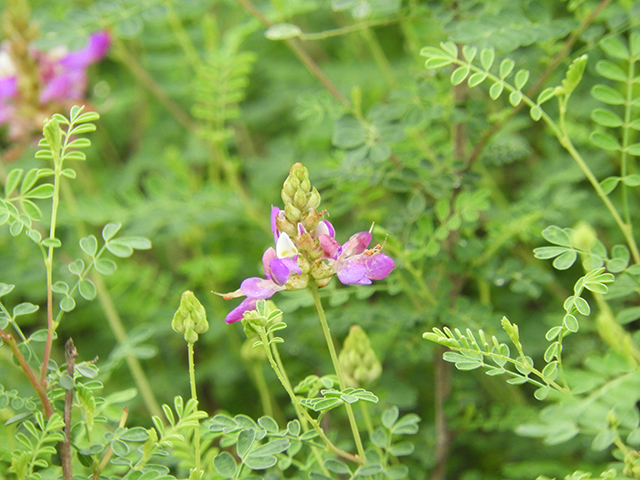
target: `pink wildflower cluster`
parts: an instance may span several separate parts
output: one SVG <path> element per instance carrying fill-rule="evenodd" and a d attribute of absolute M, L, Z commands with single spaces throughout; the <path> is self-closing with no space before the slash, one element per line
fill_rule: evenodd
<path fill-rule="evenodd" d="M 36 101 L 40 104 L 31 107 L 46 107 L 41 110 L 46 110 L 49 105 L 66 105 L 67 102 L 81 100 L 87 88 L 87 70 L 90 65 L 99 61 L 105 56 L 110 46 L 110 37 L 108 32 L 100 31 L 90 36 L 87 46 L 79 51 L 69 52 L 62 48 L 55 49 L 45 52 L 33 49 L 29 52 L 37 68 L 37 72 L 25 72 L 18 68 L 11 57 L 7 44 L 0 51 L 0 124 L 9 124 L 11 137 L 19 137 L 22 133 L 23 125 L 27 119 L 23 118 L 19 107 L 24 100 L 25 94 L 22 90 L 23 86 L 34 82 L 23 82 L 22 75 L 38 76 L 35 83 L 39 89 Z"/>
<path fill-rule="evenodd" d="M 271 298 L 277 291 L 305 289 L 312 280 L 320 288 L 327 285 L 334 275 L 344 284 L 367 285 L 387 277 L 395 266 L 394 260 L 382 253 L 379 245 L 372 249 L 368 249 L 372 236 L 370 232 L 358 232 L 342 245 L 335 238 L 335 229 L 329 221 L 321 219 L 324 212 L 318 212 L 320 197 L 316 189 L 310 186 L 307 169 L 298 163 L 292 167 L 290 175 L 284 185 L 282 195 L 285 205 L 285 210 L 273 206 L 271 214 L 271 224 L 276 248 L 269 247 L 262 256 L 265 278 L 253 277 L 245 279 L 238 290 L 224 295 L 225 299 L 247 297 L 226 316 L 226 323 L 232 323 L 243 319 L 244 313 L 255 309 L 257 301 Z"/>

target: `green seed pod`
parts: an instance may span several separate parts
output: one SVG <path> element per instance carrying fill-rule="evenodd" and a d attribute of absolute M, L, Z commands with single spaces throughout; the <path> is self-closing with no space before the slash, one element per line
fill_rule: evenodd
<path fill-rule="evenodd" d="M 178 333 L 183 333 L 186 341 L 191 344 L 195 343 L 198 339 L 198 334 L 204 333 L 210 328 L 206 316 L 206 311 L 202 305 L 191 291 L 185 291 L 182 295 L 180 305 L 173 318 L 172 323 L 172 329 Z"/>
<path fill-rule="evenodd" d="M 364 387 L 368 386 L 379 378 L 382 372 L 382 367 L 370 344 L 368 337 L 361 327 L 353 325 L 345 341 L 343 348 L 339 356 L 339 361 L 344 373 L 347 386 L 355 388 Z"/>

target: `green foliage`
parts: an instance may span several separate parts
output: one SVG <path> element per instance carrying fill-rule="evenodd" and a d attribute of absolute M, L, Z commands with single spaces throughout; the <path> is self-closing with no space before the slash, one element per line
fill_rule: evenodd
<path fill-rule="evenodd" d="M 85 107 L 74 107 L 66 118 L 55 101 L 41 106 L 22 89 L 46 81 L 44 73 L 20 63 L 17 97 L 2 99 L 23 120 L 2 129 L 0 231 L 0 475 L 9 478 L 59 478 L 62 429 L 47 430 L 47 421 L 61 422 L 71 393 L 71 459 L 74 476 L 86 478 L 413 478 L 638 478 L 638 295 L 640 254 L 636 242 L 638 170 L 638 4 L 619 1 L 524 2 L 302 1 L 249 2 L 101 0 L 91 3 L 33 1 L 26 10 L 21 2 L 5 2 L 3 29 L 10 59 L 26 58 L 24 52 L 83 48 L 88 33 L 107 28 L 112 40 L 108 57 L 88 70 Z M 355 323 L 365 329 L 384 371 L 367 390 L 341 388 L 319 329 L 312 296 L 304 292 L 278 292 L 274 308 L 263 305 L 243 326 L 252 337 L 245 349 L 240 325 L 224 325 L 222 319 L 240 300 L 224 301 L 209 292 L 234 292 L 244 279 L 263 275 L 259 258 L 273 242 L 268 218 L 288 169 L 297 161 L 310 169 L 341 245 L 355 232 L 369 230 L 396 264 L 393 274 L 368 286 L 332 284 L 318 291 L 337 346 Z M 182 338 L 169 326 L 181 292 L 192 289 L 205 307 L 210 327 L 190 353 L 198 369 L 191 382 Z M 78 351 L 73 374 L 68 374 L 63 343 L 72 336 Z M 362 455 L 353 435 L 348 407 L 363 439 Z M 48 115 L 40 145 L 30 132 L 40 129 Z"/>

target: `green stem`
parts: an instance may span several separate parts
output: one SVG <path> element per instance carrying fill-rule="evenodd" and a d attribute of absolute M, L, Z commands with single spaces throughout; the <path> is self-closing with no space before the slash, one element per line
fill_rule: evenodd
<path fill-rule="evenodd" d="M 271 350 L 266 332 L 263 329 L 258 332 L 269 362 L 277 377 L 285 389 L 296 411 L 300 413 L 314 429 L 325 443 L 329 449 L 338 455 L 344 458 L 359 464 L 363 463 L 361 459 L 351 454 L 340 449 L 333 444 L 326 435 L 316 420 L 312 418 L 306 410 L 299 403 L 299 401 L 292 389 L 290 384 L 278 365 Z"/>
<path fill-rule="evenodd" d="M 398 84 L 397 80 L 377 38 L 370 28 L 361 29 L 361 35 L 365 41 L 369 48 L 378 67 L 381 71 L 386 81 L 391 88 L 396 88 Z"/>
<path fill-rule="evenodd" d="M 252 375 L 259 394 L 263 412 L 265 416 L 273 417 L 274 415 L 269 391 L 263 372 L 261 364 L 256 361 L 251 362 Z"/>
<path fill-rule="evenodd" d="M 193 344 L 188 342 L 189 380 L 190 378 L 191 398 L 197 402 L 197 396 L 195 374 L 195 368 Z M 194 428 L 195 464 L 195 470 L 200 477 L 202 475 L 201 464 L 200 441 L 200 433 L 199 424 Z"/>
<path fill-rule="evenodd" d="M 201 62 L 197 51 L 191 39 L 185 30 L 181 20 L 177 14 L 172 1 L 166 2 L 168 12 L 167 19 L 170 26 L 193 70 L 197 70 Z"/>
<path fill-rule="evenodd" d="M 319 295 L 317 286 L 312 282 L 310 288 L 318 314 L 322 328 L 332 361 L 334 369 L 338 378 L 339 385 L 341 390 L 346 389 L 346 383 L 344 377 L 333 342 L 328 324 Z M 365 453 L 353 410 L 350 404 L 345 403 L 345 405 L 359 457 L 364 461 L 366 461 Z"/>
<path fill-rule="evenodd" d="M 100 275 L 92 275 L 91 279 L 96 287 L 97 296 L 110 328 L 118 342 L 123 343 L 127 340 L 128 336 L 127 332 L 121 320 L 108 289 Z M 138 359 L 130 354 L 125 355 L 126 362 L 147 409 L 151 414 L 160 418 L 164 418 L 160 407 L 156 399 L 152 389 Z M 62 187 L 65 201 L 69 208 L 73 213 L 78 211 L 76 198 L 73 191 L 67 183 L 63 183 Z M 77 221 L 75 227 L 81 237 L 86 236 L 86 229 L 84 225 L 81 221 Z M 64 311 L 60 310 L 57 318 L 55 324 L 58 324 Z"/>
<path fill-rule="evenodd" d="M 7 333 L 0 329 L 0 337 L 4 343 L 8 346 L 20 365 L 38 396 L 43 406 L 44 412 L 47 419 L 53 414 L 53 408 L 46 394 L 46 390 L 38 380 L 26 361 L 15 340 L 12 335 Z"/>
<path fill-rule="evenodd" d="M 629 247 L 635 263 L 640 263 L 640 253 L 630 225 L 623 220 L 616 208 L 602 188 L 599 182 L 587 164 L 584 159 L 576 149 L 566 131 L 565 125 L 566 101 L 559 97 L 560 114 L 559 125 L 541 108 L 541 118 L 552 131 L 560 143 L 572 157 L 609 211 L 618 226 L 622 232 Z M 512 85 L 493 74 L 477 66 L 456 58 L 451 60 L 457 64 L 463 66 L 468 66 L 472 72 L 478 72 L 484 74 L 493 82 L 503 84 L 505 89 L 510 92 L 521 92 Z M 528 96 L 523 95 L 522 102 L 531 108 L 540 106 Z"/>
<path fill-rule="evenodd" d="M 46 389 L 48 363 L 50 358 L 54 332 L 55 328 L 53 317 L 53 294 L 52 290 L 53 278 L 53 259 L 54 247 L 50 246 L 47 251 L 47 255 L 45 259 L 47 298 L 47 335 L 40 375 L 40 384 Z M 52 208 L 50 220 L 49 240 L 55 238 L 55 234 L 60 195 L 60 185 L 62 177 L 63 158 L 61 154 L 65 148 L 69 137 L 65 134 L 65 139 L 61 150 L 57 150 L 51 146 L 51 152 L 53 157 L 54 169 L 54 177 L 53 182 L 54 190 L 52 198 Z"/>
<path fill-rule="evenodd" d="M 101 276 L 92 276 L 92 280 L 96 287 L 98 299 L 104 312 L 110 328 L 119 343 L 123 343 L 127 340 L 128 336 L 117 310 Z M 125 360 L 147 408 L 152 415 L 163 418 L 162 412 L 151 387 L 138 359 L 130 354 L 126 354 Z"/>
<path fill-rule="evenodd" d="M 621 177 L 626 177 L 628 173 L 628 168 L 629 156 L 627 151 L 630 141 L 630 126 L 632 119 L 632 111 L 634 100 L 633 92 L 634 88 L 635 65 L 633 57 L 629 62 L 626 84 L 626 98 L 624 106 L 625 108 L 622 140 L 621 159 Z M 631 230 L 632 226 L 630 214 L 628 186 L 622 181 L 622 194 L 623 210 L 626 223 Z"/>

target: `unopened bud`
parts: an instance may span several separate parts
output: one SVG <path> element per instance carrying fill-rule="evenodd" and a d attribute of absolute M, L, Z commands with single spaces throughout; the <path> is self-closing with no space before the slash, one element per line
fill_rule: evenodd
<path fill-rule="evenodd" d="M 353 325 L 345 341 L 343 348 L 339 356 L 339 360 L 345 376 L 345 381 L 348 386 L 356 388 L 367 386 L 379 378 L 382 372 L 382 367 L 370 344 L 368 337 L 361 327 Z"/>
<path fill-rule="evenodd" d="M 589 252 L 597 241 L 597 236 L 595 230 L 587 223 L 583 221 L 579 221 L 571 231 L 571 243 L 580 249 L 586 252 Z"/>
<path fill-rule="evenodd" d="M 315 282 L 318 287 L 319 288 L 323 288 L 327 286 L 328 286 L 331 281 L 332 277 L 326 277 L 328 278 L 323 278 L 315 279 Z"/>
<path fill-rule="evenodd" d="M 297 224 L 301 218 L 301 213 L 300 209 L 295 206 L 291 203 L 285 203 L 285 218 L 293 224 Z"/>
<path fill-rule="evenodd" d="M 307 195 L 307 201 L 305 207 L 305 208 L 310 209 L 317 209 L 319 206 L 321 202 L 321 198 L 320 194 L 315 187 L 313 187 L 311 192 Z"/>
<path fill-rule="evenodd" d="M 191 344 L 195 343 L 198 339 L 198 334 L 204 333 L 210 328 L 206 316 L 206 311 L 202 305 L 191 291 L 185 291 L 182 295 L 180 305 L 173 318 L 172 323 L 173 330 L 179 333 L 183 333 L 186 341 Z"/>
<path fill-rule="evenodd" d="M 313 264 L 310 272 L 313 277 L 316 281 L 324 279 L 330 279 L 335 273 L 331 267 L 324 262 L 317 262 Z"/>
<path fill-rule="evenodd" d="M 299 210 L 303 210 L 304 209 L 307 202 L 307 196 L 305 192 L 300 188 L 298 188 L 293 197 L 292 202 L 294 206 L 296 206 Z"/>
<path fill-rule="evenodd" d="M 302 274 L 304 275 L 299 275 L 293 274 L 286 283 L 287 290 L 301 290 L 307 288 L 309 279 L 308 275 Z"/>
<path fill-rule="evenodd" d="M 314 208 L 310 208 L 312 209 L 308 209 L 306 215 L 302 219 L 302 224 L 307 231 L 312 232 L 317 228 L 322 217 L 318 211 Z"/>

